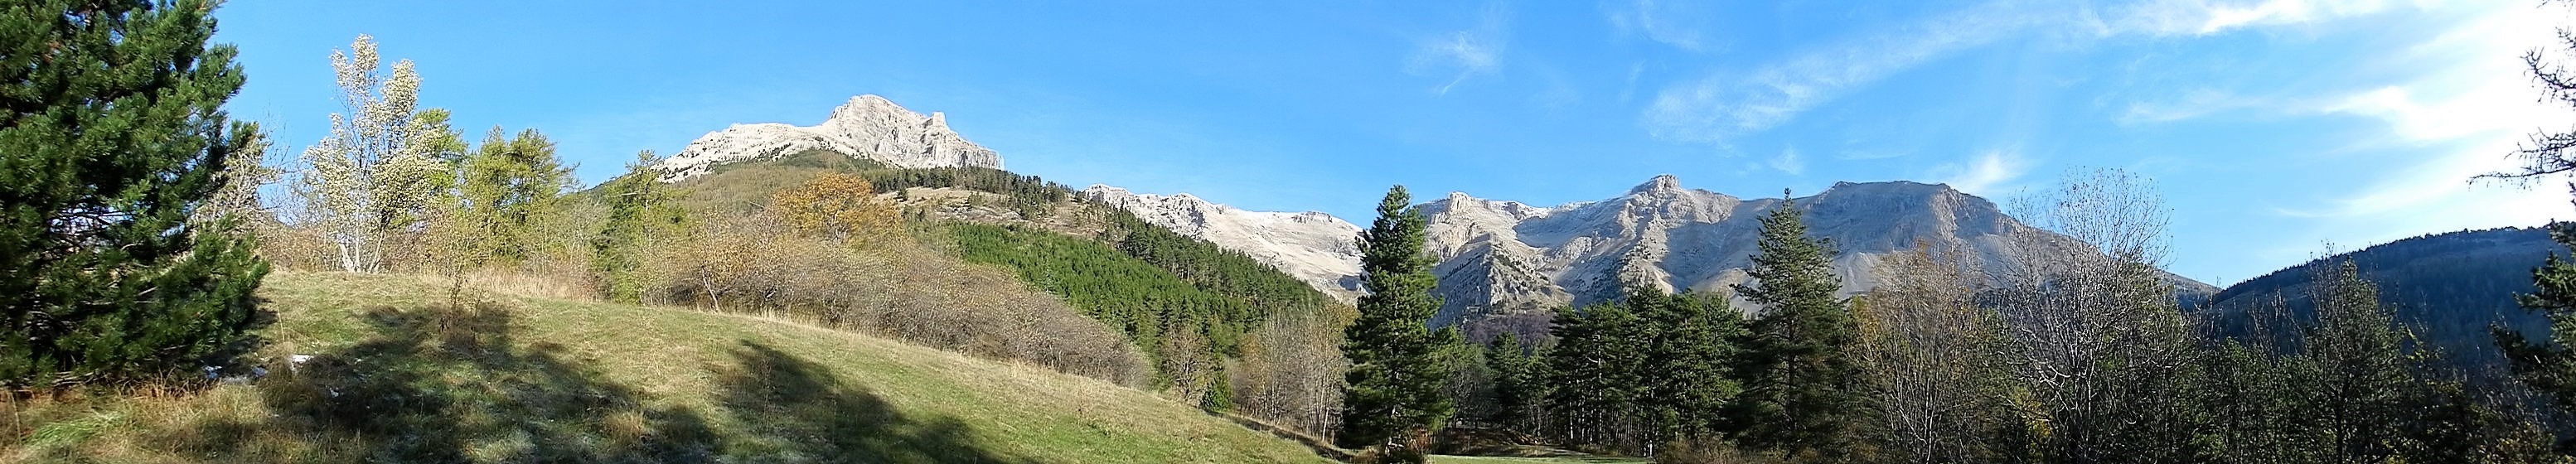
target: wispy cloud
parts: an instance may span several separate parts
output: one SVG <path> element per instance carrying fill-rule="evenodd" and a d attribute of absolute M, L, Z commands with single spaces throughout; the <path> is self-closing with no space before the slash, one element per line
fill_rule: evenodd
<path fill-rule="evenodd" d="M 1629 0 L 1605 3 L 1605 15 L 1611 24 L 1620 32 L 1642 35 L 1650 40 L 1691 52 L 1706 52 L 1716 47 L 1708 36 L 1707 30 L 1715 12 L 1705 9 L 1715 3 L 1686 1 L 1672 2 L 1653 0 Z"/>
<path fill-rule="evenodd" d="M 1997 5 L 1932 18 L 1885 33 L 1851 40 L 1797 54 L 1794 58 L 1741 73 L 1719 73 L 1662 89 L 1644 113 L 1643 122 L 1660 139 L 1719 143 L 1739 135 L 1772 128 L 1819 104 L 1903 70 L 1980 45 L 2003 39 L 2039 23 L 2040 17 Z"/>
<path fill-rule="evenodd" d="M 2265 98 L 2242 95 L 2229 91 L 2207 88 L 2189 90 L 2176 99 L 2161 101 L 2136 101 L 2129 104 L 2116 121 L 2123 125 L 2136 125 L 2171 122 L 2197 118 L 2225 112 L 2274 106 Z"/>
<path fill-rule="evenodd" d="M 1791 175 L 1802 175 L 1806 165 L 1795 147 L 1787 147 L 1779 155 L 1769 160 L 1766 164 L 1772 168 Z"/>
<path fill-rule="evenodd" d="M 2430 42 L 2387 55 L 2392 65 L 2429 71 L 2410 81 L 2355 92 L 2320 103 L 2310 111 L 2374 118 L 2390 128 L 2381 138 L 2358 143 L 2425 147 L 2430 154 L 2412 165 L 2391 169 L 2382 178 L 2362 180 L 2344 193 L 2304 206 L 2274 208 L 2276 214 L 2324 220 L 2330 227 L 2365 226 L 2373 235 L 2365 241 L 2387 240 L 2430 230 L 2536 224 L 2571 214 L 2563 191 L 2470 183 L 2470 176 L 2510 168 L 2515 162 L 2505 156 L 2533 128 L 2566 128 L 2571 119 L 2564 110 L 2539 102 L 2521 68 L 2520 52 L 2551 43 L 2552 18 L 2520 9 L 2498 9 L 2479 18 L 2459 24 Z"/>
<path fill-rule="evenodd" d="M 1782 125 L 1816 106 L 1906 70 L 1980 46 L 2040 31 L 2097 39 L 2125 36 L 2205 35 L 2238 28 L 2309 23 L 2381 12 L 2392 4 L 2384 0 L 2149 0 L 2097 9 L 2060 3 L 1997 1 L 1798 53 L 1789 59 L 1739 71 L 1722 71 L 1664 88 L 1643 113 L 1642 122 L 1654 136 L 1672 141 L 1719 142 Z M 2166 107 L 2151 105 L 2134 106 L 2124 118 L 2134 122 L 2170 121 L 2227 109 L 2221 93 L 2210 93 Z"/>
<path fill-rule="evenodd" d="M 2012 151 L 1999 149 L 1988 151 L 1963 162 L 1945 164 L 1935 168 L 1932 177 L 1962 192 L 1991 197 L 1999 193 L 2009 184 L 2019 179 L 2030 170 L 2032 163 Z"/>
<path fill-rule="evenodd" d="M 2130 5 L 2121 9 L 2110 25 L 2118 32 L 2140 32 L 2159 35 L 2210 35 L 2233 29 L 2256 26 L 2299 24 L 2379 12 L 2391 6 L 2393 2 L 2385 0 L 2153 0 Z"/>
<path fill-rule="evenodd" d="M 1471 28 L 1449 32 L 1422 41 L 1406 66 L 1408 72 L 1417 75 L 1448 75 L 1447 81 L 1431 90 L 1436 95 L 1444 95 L 1460 84 L 1475 76 L 1494 74 L 1502 68 L 1509 26 L 1507 10 L 1500 4 L 1490 4 L 1478 13 L 1477 23 Z"/>

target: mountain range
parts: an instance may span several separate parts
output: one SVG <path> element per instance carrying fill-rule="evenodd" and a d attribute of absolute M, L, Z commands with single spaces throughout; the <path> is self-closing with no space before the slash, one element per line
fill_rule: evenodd
<path fill-rule="evenodd" d="M 1490 319 L 1518 327 L 1518 320 L 1545 321 L 1546 308 L 1618 298 L 1625 283 L 1640 282 L 1667 290 L 1721 290 L 1745 281 L 1761 214 L 1786 204 L 1801 208 L 1813 235 L 1831 240 L 1846 295 L 1875 287 L 1874 266 L 1882 257 L 1923 245 L 1961 250 L 1995 272 L 2012 272 L 2039 258 L 2091 250 L 2078 240 L 2022 224 L 1987 200 L 1943 185 L 1908 182 L 1842 183 L 1807 197 L 1744 199 L 1707 190 L 1684 188 L 1676 177 L 1663 174 L 1607 199 L 1544 207 L 1480 198 L 1456 191 L 1417 206 L 1429 218 L 1427 249 L 1434 254 L 1444 305 L 1434 322 L 1441 325 Z M 658 166 L 668 181 L 701 174 L 715 164 L 825 150 L 900 167 L 1002 167 L 999 155 L 947 129 L 943 115 L 914 113 L 875 95 L 851 98 L 819 125 L 745 124 L 709 133 Z M 1325 213 L 1247 211 L 1185 194 L 1140 194 L 1105 184 L 1081 191 L 1083 200 L 1122 208 L 1144 221 L 1251 256 L 1345 301 L 1359 295 L 1358 225 Z M 2218 289 L 2196 281 L 2168 275 L 2185 295 L 2208 295 Z"/>

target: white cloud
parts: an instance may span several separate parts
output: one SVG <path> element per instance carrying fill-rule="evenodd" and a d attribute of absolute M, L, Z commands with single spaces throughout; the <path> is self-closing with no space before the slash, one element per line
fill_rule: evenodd
<path fill-rule="evenodd" d="M 1654 0 L 1630 0 L 1605 4 L 1607 18 L 1615 28 L 1624 33 L 1636 33 L 1654 41 L 1687 51 L 1704 52 L 1714 48 L 1705 30 L 1714 13 L 1704 9 L 1713 3 L 1684 1 L 1680 2 L 1666 2 Z"/>
<path fill-rule="evenodd" d="M 1965 162 L 1944 164 L 1934 169 L 1932 177 L 1960 191 L 1983 196 L 1992 197 L 2004 190 L 2007 184 L 2019 179 L 2029 171 L 2031 163 L 2012 152 L 2005 150 L 1991 150 Z"/>
<path fill-rule="evenodd" d="M 2242 95 L 2227 91 L 2207 88 L 2190 90 L 2174 100 L 2158 102 L 2131 102 L 2118 119 L 2118 123 L 2125 125 L 2135 125 L 2170 122 L 2196 118 L 2224 112 L 2275 106 L 2269 99 Z"/>
<path fill-rule="evenodd" d="M 1432 89 L 1435 95 L 1444 95 L 1456 86 L 1472 77 L 1496 73 L 1501 69 L 1508 31 L 1507 13 L 1500 4 L 1491 4 L 1479 13 L 1476 26 L 1468 29 L 1450 32 L 1422 41 L 1407 64 L 1407 72 L 1418 75 L 1451 75 L 1446 82 Z"/>
<path fill-rule="evenodd" d="M 2387 9 L 2394 2 L 2382 0 L 2153 0 L 2130 5 L 2122 10 L 2112 26 L 2119 32 L 2140 32 L 2158 35 L 2208 35 L 2244 27 L 2300 24 L 2373 13 Z"/>
<path fill-rule="evenodd" d="M 1770 129 L 1807 110 L 1851 90 L 1928 61 L 2011 36 L 2040 23 L 2040 16 L 1995 5 L 1929 19 L 1879 34 L 1797 54 L 1794 58 L 1742 73 L 1720 73 L 1663 89 L 1644 113 L 1644 122 L 1655 136 L 1669 140 L 1719 142 L 1741 134 Z"/>
<path fill-rule="evenodd" d="M 2513 168 L 2517 163 L 2507 156 L 2532 129 L 2566 127 L 2572 121 L 2567 110 L 2539 101 L 2518 57 L 2526 50 L 2552 43 L 2554 18 L 2525 7 L 2502 7 L 2456 26 L 2430 42 L 2388 55 L 2393 65 L 2428 71 L 2411 80 L 2354 92 L 2322 104 L 2314 111 L 2375 119 L 2389 127 L 2383 138 L 2361 142 L 2423 148 L 2430 154 L 2410 165 L 2392 166 L 2382 178 L 2364 180 L 2348 191 L 2308 205 L 2274 209 L 2278 214 L 2319 220 L 2323 227 L 2363 235 L 2362 244 L 2423 233 L 2470 228 L 2536 225 L 2571 215 L 2565 191 L 2554 188 L 2533 188 L 2470 182 L 2471 176 Z"/>
<path fill-rule="evenodd" d="M 2097 39 L 2123 35 L 2204 35 L 2240 28 L 2311 23 L 2375 13 L 2390 9 L 2390 0 L 2150 0 L 2111 7 L 2109 17 L 2085 7 L 2061 3 L 1999 0 L 1973 8 L 1935 17 L 1879 33 L 1801 52 L 1788 59 L 1745 71 L 1720 72 L 1664 88 L 1643 113 L 1642 122 L 1655 137 L 1676 141 L 1717 142 L 1783 125 L 1809 109 L 1913 67 L 1970 49 L 2034 31 L 2079 33 Z M 2248 103 L 2211 98 L 2225 94 L 2213 94 L 2167 106 L 2137 105 L 2123 119 L 2129 122 L 2158 122 L 2194 117 Z"/>
<path fill-rule="evenodd" d="M 1768 161 L 1767 165 L 1774 169 L 1793 175 L 1802 175 L 1806 165 L 1795 147 L 1784 148 L 1781 154 Z"/>

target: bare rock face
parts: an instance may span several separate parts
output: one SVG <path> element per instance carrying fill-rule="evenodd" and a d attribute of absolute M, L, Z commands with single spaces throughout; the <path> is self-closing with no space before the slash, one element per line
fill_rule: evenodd
<path fill-rule="evenodd" d="M 1698 290 L 1731 293 L 1731 285 L 1745 283 L 1760 228 L 1758 218 L 1783 204 L 1781 198 L 1742 199 L 1705 190 L 1683 188 L 1673 176 L 1658 176 L 1616 198 L 1546 207 L 1454 194 L 1420 205 L 1428 218 L 1426 249 L 1438 262 L 1434 270 L 1444 304 L 1433 324 L 1492 322 L 1507 330 L 1544 330 L 1544 314 L 1552 308 L 1620 298 L 1629 282 L 1643 283 L 1668 291 Z M 1877 287 L 1876 265 L 1883 259 L 1921 244 L 1960 251 L 1987 271 L 1999 274 L 2019 273 L 2036 260 L 2091 251 L 2088 244 L 2019 223 L 1988 201 L 1936 183 L 1840 183 L 1820 194 L 1794 199 L 1813 235 L 1831 240 L 1845 296 Z M 1092 199 L 1129 210 L 1148 221 L 1261 259 L 1330 293 L 1348 297 L 1358 295 L 1357 226 L 1317 213 L 1261 213 L 1217 205 L 1188 195 L 1137 195 L 1105 185 L 1086 191 Z M 2205 294 L 2214 290 L 2203 283 L 2168 275 L 2184 294 Z"/>
<path fill-rule="evenodd" d="M 1780 198 L 1741 199 L 1705 190 L 1682 188 L 1673 176 L 1659 176 L 1616 198 L 1541 208 L 1514 202 L 1479 199 L 1458 192 L 1423 205 L 1430 222 L 1427 247 L 1441 262 L 1436 271 L 1445 305 L 1433 321 L 1436 326 L 1516 315 L 1619 298 L 1627 282 L 1639 282 L 1668 291 L 1695 290 L 1731 293 L 1731 285 L 1745 283 L 1760 229 L 1758 218 L 1783 204 Z M 1959 250 L 1992 273 L 2016 273 L 2035 259 L 2090 251 L 2089 244 L 2022 224 L 1986 200 L 1935 183 L 1839 183 L 1821 194 L 1792 200 L 1814 236 L 1829 239 L 1836 254 L 1833 265 L 1844 282 L 1843 295 L 1865 292 L 1879 285 L 1875 267 L 1884 257 L 1922 245 Z M 2187 293 L 2205 293 L 2209 286 L 2176 276 L 2168 276 Z"/>
<path fill-rule="evenodd" d="M 1348 302 L 1358 296 L 1359 253 L 1354 240 L 1361 229 L 1350 223 L 1321 212 L 1254 212 L 1206 201 L 1188 194 L 1169 195 L 1137 194 L 1121 188 L 1095 184 L 1082 192 L 1085 199 L 1125 209 L 1147 222 L 1252 257 L 1337 298 Z"/>
<path fill-rule="evenodd" d="M 815 126 L 794 126 L 780 123 L 738 124 L 703 136 L 657 166 L 663 181 L 675 181 L 702 174 L 718 163 L 792 155 L 813 150 L 827 150 L 903 168 L 951 167 L 956 166 L 1002 169 L 1001 159 L 995 152 L 965 140 L 946 125 L 943 114 L 920 115 L 875 95 L 860 95 L 835 109 L 827 120 Z"/>

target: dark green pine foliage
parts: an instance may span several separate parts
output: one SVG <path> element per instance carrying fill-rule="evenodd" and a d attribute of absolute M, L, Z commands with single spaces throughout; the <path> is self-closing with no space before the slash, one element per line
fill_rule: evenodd
<path fill-rule="evenodd" d="M 1859 365 L 1850 354 L 1859 334 L 1845 301 L 1835 296 L 1841 282 L 1831 269 L 1828 243 L 1809 237 L 1799 210 L 1785 194 L 1780 204 L 1760 220 L 1761 230 L 1749 274 L 1755 284 L 1735 286 L 1737 293 L 1767 311 L 1752 321 L 1740 371 L 1747 380 L 1734 417 L 1739 443 L 1752 448 L 1780 451 L 1793 456 L 1814 456 L 1833 461 L 1850 449 L 1863 398 L 1859 393 Z"/>
<path fill-rule="evenodd" d="M 1658 444 L 1678 439 L 1709 438 L 1720 432 L 1726 410 L 1742 390 L 1730 365 L 1739 356 L 1735 344 L 1747 334 L 1740 313 L 1731 308 L 1722 296 L 1704 293 L 1669 294 L 1652 286 L 1634 285 L 1628 289 L 1627 305 L 1633 308 L 1645 326 L 1646 337 L 1643 367 L 1653 370 L 1638 375 L 1645 383 L 1644 417 L 1649 423 L 1652 443 Z"/>
<path fill-rule="evenodd" d="M 2310 406 L 2315 403 L 2321 376 L 2307 358 L 2278 356 L 2261 350 L 2267 345 L 2230 340 L 2200 352 L 2203 375 L 2196 391 L 2197 405 L 2207 418 L 2196 440 L 2199 460 L 2214 463 L 2318 463 L 2330 447 Z"/>
<path fill-rule="evenodd" d="M 1443 387 L 1449 373 L 1442 371 L 1439 357 L 1444 347 L 1459 343 L 1455 331 L 1431 329 L 1428 323 L 1442 303 L 1431 293 L 1437 283 L 1430 271 L 1433 263 L 1424 251 L 1426 218 L 1415 208 L 1401 185 L 1391 188 L 1378 207 L 1379 216 L 1360 239 L 1365 289 L 1370 292 L 1357 302 L 1358 319 L 1345 330 L 1343 353 L 1351 364 L 1344 379 L 1342 425 L 1336 440 L 1348 448 L 1379 447 L 1386 455 L 1409 460 L 1421 459 L 1415 438 L 1441 425 L 1453 410 Z"/>
<path fill-rule="evenodd" d="M 971 262 L 1003 265 L 1017 270 L 1024 281 L 1066 299 L 1071 305 L 1123 332 L 1142 352 L 1155 353 L 1169 330 L 1200 330 L 1213 350 L 1209 358 L 1235 351 L 1241 336 L 1259 323 L 1259 313 L 1249 303 L 1205 290 L 1149 262 L 1126 255 L 1114 246 L 1079 237 L 1020 227 L 977 224 L 956 224 L 949 226 L 961 256 Z"/>
<path fill-rule="evenodd" d="M 2390 448 L 2398 431 L 2395 425 L 2411 416 L 2402 410 L 2405 393 L 2413 382 L 2406 364 L 2405 346 L 2408 336 L 2396 326 L 2393 315 L 2380 304 L 2377 286 L 2361 278 L 2353 261 L 2344 261 L 2316 287 L 2318 322 L 2307 342 L 2307 355 L 2319 370 L 2321 387 L 2314 413 L 2324 422 L 2325 445 L 2339 462 L 2361 462 L 2385 459 L 2395 452 Z"/>
<path fill-rule="evenodd" d="M 478 149 L 460 162 L 459 190 L 466 216 L 480 228 L 482 255 L 473 258 L 490 258 L 510 263 L 525 259 L 534 252 L 537 222 L 560 206 L 554 200 L 574 184 L 570 167 L 564 166 L 554 154 L 555 145 L 534 129 L 525 130 L 513 137 L 505 137 L 500 127 L 494 127 Z"/>
<path fill-rule="evenodd" d="M 641 152 L 625 173 L 604 183 L 596 190 L 607 211 L 598 233 L 591 241 L 591 269 L 604 294 L 612 300 L 632 303 L 640 300 L 643 283 L 638 275 L 643 249 L 656 234 L 680 229 L 686 222 L 685 210 L 676 205 L 676 195 L 669 186 L 657 180 L 657 174 L 649 167 L 660 161 L 649 151 Z"/>
<path fill-rule="evenodd" d="M 207 43 L 216 30 L 209 1 L 105 1 L 27 0 L 0 6 L 0 187 L 0 308 L 0 383 L 14 390 L 137 381 L 195 370 L 245 348 L 254 324 L 254 293 L 268 266 L 252 255 L 249 239 L 232 229 L 241 217 L 205 228 L 191 227 L 187 218 L 222 182 L 227 157 L 252 139 L 242 123 L 228 122 L 221 106 L 244 81 L 232 47 Z"/>
<path fill-rule="evenodd" d="M 2576 410 L 2576 352 L 2569 348 L 2576 340 L 2576 264 L 2553 253 L 2530 274 L 2536 289 L 2532 294 L 2516 295 L 2517 302 L 2527 310 L 2546 315 L 2550 323 L 2550 340 L 2532 341 L 2518 332 L 2505 328 L 2494 329 L 2494 336 L 2517 376 L 2534 389 L 2551 396 L 2561 408 Z M 2576 247 L 2576 223 L 2559 223 L 2552 226 L 2551 237 L 2561 245 Z"/>
<path fill-rule="evenodd" d="M 1517 334 L 1507 331 L 1503 331 L 1496 334 L 1486 347 L 1485 354 L 1486 367 L 1493 375 L 1493 414 L 1487 420 L 1506 429 L 1528 433 L 1539 431 L 1534 425 L 1537 415 L 1537 405 L 1546 398 L 1548 382 L 1544 360 L 1535 355 L 1521 343 Z"/>
<path fill-rule="evenodd" d="M 1581 308 L 1565 307 L 1557 310 L 1550 333 L 1558 342 L 1548 353 L 1547 362 L 1553 392 L 1545 400 L 1552 419 L 1551 435 L 1570 444 L 1606 445 L 1633 450 L 1642 446 L 1645 425 L 1637 406 L 1647 393 L 1645 354 L 1651 347 L 1645 322 L 1624 304 L 1598 303 Z"/>

